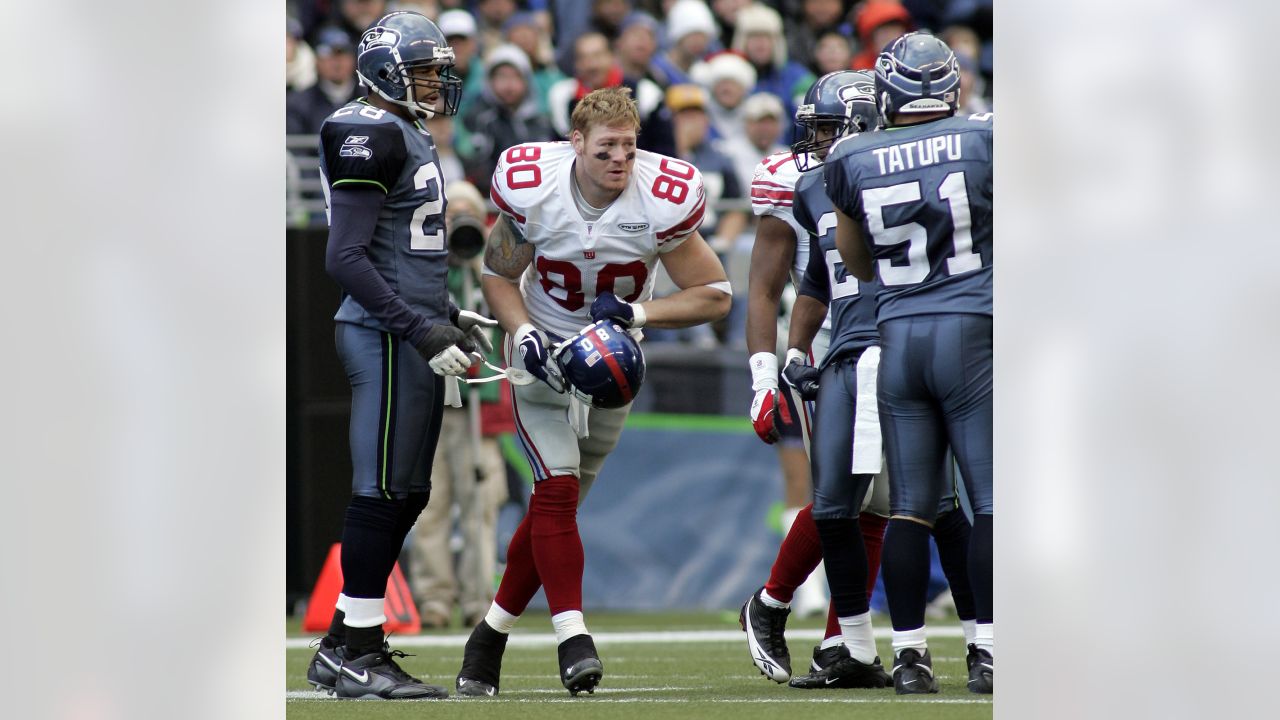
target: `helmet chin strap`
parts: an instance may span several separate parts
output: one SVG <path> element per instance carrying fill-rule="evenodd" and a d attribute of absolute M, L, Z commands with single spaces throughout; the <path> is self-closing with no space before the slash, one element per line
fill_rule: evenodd
<path fill-rule="evenodd" d="M 436 114 L 434 110 L 426 109 L 417 103 L 415 98 L 413 86 L 407 83 L 405 89 L 408 100 L 399 100 L 390 96 L 375 84 L 369 83 L 378 95 L 386 101 L 402 107 L 408 110 L 416 117 L 429 120 L 433 118 Z"/>

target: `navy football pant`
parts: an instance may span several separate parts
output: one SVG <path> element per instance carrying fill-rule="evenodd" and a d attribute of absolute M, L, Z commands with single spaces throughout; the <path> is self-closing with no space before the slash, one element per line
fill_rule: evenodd
<path fill-rule="evenodd" d="M 861 353 L 855 353 L 833 361 L 822 370 L 816 402 L 816 414 L 811 442 L 811 469 L 813 480 L 813 516 L 815 520 L 840 518 L 857 519 L 873 475 L 851 475 L 853 435 L 857 390 L 856 363 Z"/>
<path fill-rule="evenodd" d="M 410 493 L 429 493 L 430 475 L 443 412 L 443 378 L 435 374 L 411 344 L 392 334 L 344 322 L 338 322 L 336 332 L 337 348 L 352 388 L 351 424 L 349 436 L 353 469 L 352 495 L 388 499 L 406 499 Z"/>
<path fill-rule="evenodd" d="M 878 380 L 880 419 L 891 480 L 891 515 L 915 517 L 932 524 L 950 474 L 937 471 L 945 465 L 948 444 L 956 457 L 974 514 L 991 514 L 993 505 L 993 419 L 992 318 L 969 314 L 919 315 L 887 321 L 879 326 L 882 352 Z"/>

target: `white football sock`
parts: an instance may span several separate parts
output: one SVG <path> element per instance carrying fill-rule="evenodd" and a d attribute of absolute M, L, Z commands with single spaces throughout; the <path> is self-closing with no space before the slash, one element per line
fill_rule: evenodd
<path fill-rule="evenodd" d="M 557 643 L 562 643 L 572 637 L 584 634 L 589 634 L 585 624 L 582 611 L 578 610 L 569 610 L 557 614 L 551 617 L 555 631 Z"/>
<path fill-rule="evenodd" d="M 769 595 L 763 588 L 758 595 L 762 603 L 771 608 L 780 609 L 786 609 L 790 607 L 790 603 L 778 600 Z"/>
<path fill-rule="evenodd" d="M 976 628 L 974 644 L 980 649 L 985 650 L 993 655 L 994 635 L 993 623 L 978 623 Z"/>
<path fill-rule="evenodd" d="M 843 639 L 842 635 L 838 634 L 828 638 L 824 638 L 820 644 L 820 649 L 827 649 L 839 645 L 843 643 Z"/>
<path fill-rule="evenodd" d="M 356 598 L 340 595 L 340 600 L 344 603 L 345 613 L 344 623 L 347 627 L 358 628 L 367 628 L 381 625 L 386 622 L 386 617 L 384 612 L 385 598 Z"/>
<path fill-rule="evenodd" d="M 965 620 L 961 619 L 960 623 L 961 623 L 965 640 L 966 647 L 970 644 L 974 644 L 976 635 L 976 620 Z"/>
<path fill-rule="evenodd" d="M 927 644 L 925 626 L 919 628 L 905 631 L 894 630 L 892 634 L 892 645 L 895 659 L 904 649 L 914 649 L 918 651 L 922 654 L 927 650 Z"/>
<path fill-rule="evenodd" d="M 870 611 L 855 616 L 838 618 L 844 644 L 848 647 L 853 658 L 865 664 L 869 664 L 873 662 L 877 655 L 872 628 Z"/>
<path fill-rule="evenodd" d="M 486 614 L 485 618 L 485 622 L 495 630 L 503 634 L 509 634 L 518 620 L 520 616 L 510 614 L 494 602 Z"/>

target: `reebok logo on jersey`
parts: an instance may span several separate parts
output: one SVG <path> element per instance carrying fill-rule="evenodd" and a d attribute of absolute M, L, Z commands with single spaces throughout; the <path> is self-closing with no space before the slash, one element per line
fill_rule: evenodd
<path fill-rule="evenodd" d="M 343 144 L 354 145 L 364 145 L 368 140 L 370 136 L 363 136 L 353 135 L 347 137 Z"/>
<path fill-rule="evenodd" d="M 364 159 L 371 159 L 372 153 L 369 148 L 359 145 L 344 145 L 340 148 L 339 155 L 342 157 L 354 157 Z"/>
<path fill-rule="evenodd" d="M 647 223 L 620 223 L 618 226 L 620 230 L 631 232 L 640 232 L 649 228 L 651 224 Z"/>

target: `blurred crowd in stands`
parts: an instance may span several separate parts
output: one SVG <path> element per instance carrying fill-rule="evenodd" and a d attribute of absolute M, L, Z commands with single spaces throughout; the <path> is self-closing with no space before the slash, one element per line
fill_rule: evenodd
<path fill-rule="evenodd" d="M 356 83 L 354 51 L 362 31 L 382 15 L 395 9 L 416 10 L 435 20 L 457 54 L 456 73 L 465 80 L 460 114 L 427 123 L 438 147 L 445 182 L 467 179 L 487 197 L 491 173 L 502 151 L 521 142 L 567 139 L 570 105 L 595 87 L 622 85 L 631 87 L 643 120 L 639 147 L 687 160 L 703 171 L 710 209 L 701 231 L 726 262 L 731 279 L 745 288 L 745 275 L 731 254 L 745 242 L 748 255 L 752 226 L 747 193 L 756 163 L 791 143 L 794 109 L 815 77 L 839 69 L 870 69 L 881 47 L 904 32 L 922 28 L 940 36 L 956 53 L 962 73 L 961 113 L 991 111 L 993 0 L 401 0 L 290 0 L 287 33 L 287 134 L 315 135 L 327 114 L 365 92 Z M 733 341 L 735 316 L 718 334 Z"/>

